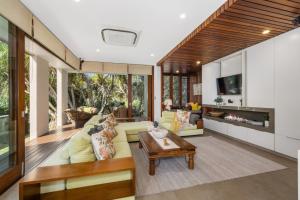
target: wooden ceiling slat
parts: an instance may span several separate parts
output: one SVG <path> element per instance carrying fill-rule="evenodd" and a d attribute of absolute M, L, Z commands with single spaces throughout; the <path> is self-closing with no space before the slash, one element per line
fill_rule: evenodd
<path fill-rule="evenodd" d="M 300 14 L 300 10 L 295 8 L 288 7 L 281 5 L 275 4 L 271 2 L 264 1 L 258 0 L 244 0 L 246 1 L 241 1 L 237 4 L 240 5 L 241 5 L 267 11 L 270 12 L 288 16 L 293 18 L 299 15 Z M 276 5 L 278 6 L 275 6 Z"/>
<path fill-rule="evenodd" d="M 254 7 L 250 7 L 239 4 L 234 4 L 232 8 L 238 9 L 244 11 L 253 12 L 251 13 L 266 15 L 264 16 L 269 16 L 274 18 L 283 19 L 289 21 L 290 21 L 294 18 L 289 16 L 288 16 L 277 13 L 272 12 L 264 10 L 259 9 L 259 7 L 258 6 Z"/>
<path fill-rule="evenodd" d="M 265 24 L 268 26 L 276 26 L 284 28 L 286 28 L 290 29 L 294 27 L 290 21 L 290 24 L 280 22 L 267 19 L 260 18 L 253 16 L 243 14 L 243 15 L 232 12 L 228 12 L 228 11 L 221 16 L 223 17 L 233 17 L 238 18 L 242 20 L 246 20 L 253 21 L 253 23 L 257 23 L 257 22 Z"/>
<path fill-rule="evenodd" d="M 202 68 L 196 65 L 196 61 L 199 60 L 204 64 L 208 63 L 215 60 L 273 37 L 296 28 L 293 24 L 292 20 L 296 17 L 300 15 L 300 0 L 229 0 L 222 6 L 173 49 L 163 58 L 157 64 L 169 66 L 165 68 L 169 72 L 174 72 L 174 68 L 181 71 L 192 71 L 201 69 Z M 263 36 L 262 32 L 267 29 L 271 31 L 269 34 Z"/>

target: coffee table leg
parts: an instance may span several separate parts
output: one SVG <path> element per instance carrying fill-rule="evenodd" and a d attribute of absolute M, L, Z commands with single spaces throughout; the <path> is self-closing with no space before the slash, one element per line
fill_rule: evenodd
<path fill-rule="evenodd" d="M 155 175 L 155 159 L 149 159 L 149 173 L 151 176 Z"/>
<path fill-rule="evenodd" d="M 194 153 L 190 154 L 187 156 L 189 157 L 188 164 L 188 168 L 190 169 L 194 169 Z"/>
<path fill-rule="evenodd" d="M 141 150 L 142 146 L 142 143 L 140 141 L 139 143 L 139 147 Z"/>

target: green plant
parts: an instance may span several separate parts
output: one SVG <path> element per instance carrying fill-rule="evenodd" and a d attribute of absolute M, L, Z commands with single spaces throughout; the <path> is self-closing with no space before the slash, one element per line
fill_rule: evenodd
<path fill-rule="evenodd" d="M 217 103 L 215 104 L 220 104 L 224 101 L 222 97 L 220 96 L 219 96 L 213 101 Z"/>

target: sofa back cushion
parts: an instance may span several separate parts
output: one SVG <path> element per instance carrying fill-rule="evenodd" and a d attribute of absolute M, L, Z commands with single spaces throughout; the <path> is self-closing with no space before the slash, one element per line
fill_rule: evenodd
<path fill-rule="evenodd" d="M 176 112 L 164 111 L 163 110 L 162 115 L 161 122 L 164 123 L 173 123 L 174 119 L 176 115 Z"/>
<path fill-rule="evenodd" d="M 70 162 L 73 163 L 74 163 L 91 162 L 96 160 L 95 154 L 94 154 L 92 146 L 87 146 L 86 148 L 81 151 L 78 152 L 70 157 Z"/>

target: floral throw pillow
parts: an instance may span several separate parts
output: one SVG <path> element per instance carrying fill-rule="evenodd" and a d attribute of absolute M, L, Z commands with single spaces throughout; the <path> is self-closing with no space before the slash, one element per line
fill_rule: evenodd
<path fill-rule="evenodd" d="M 176 120 L 179 124 L 180 122 L 181 127 L 183 127 L 185 125 L 189 124 L 190 112 L 181 110 L 177 110 L 176 116 Z"/>
<path fill-rule="evenodd" d="M 107 120 L 102 123 L 100 124 L 103 126 L 104 130 L 107 129 L 105 130 L 109 130 L 113 133 L 113 137 L 117 136 L 117 132 L 115 131 L 114 126 L 112 122 L 108 120 Z"/>
<path fill-rule="evenodd" d="M 117 125 L 117 122 L 115 117 L 113 113 L 112 113 L 110 114 L 109 114 L 105 116 L 107 122 L 108 120 L 113 126 Z"/>
<path fill-rule="evenodd" d="M 93 148 L 97 160 L 103 160 L 112 159 L 113 157 L 116 153 L 113 143 L 110 138 L 103 135 L 106 135 L 102 133 L 102 130 L 101 132 L 94 134 L 91 137 Z"/>

